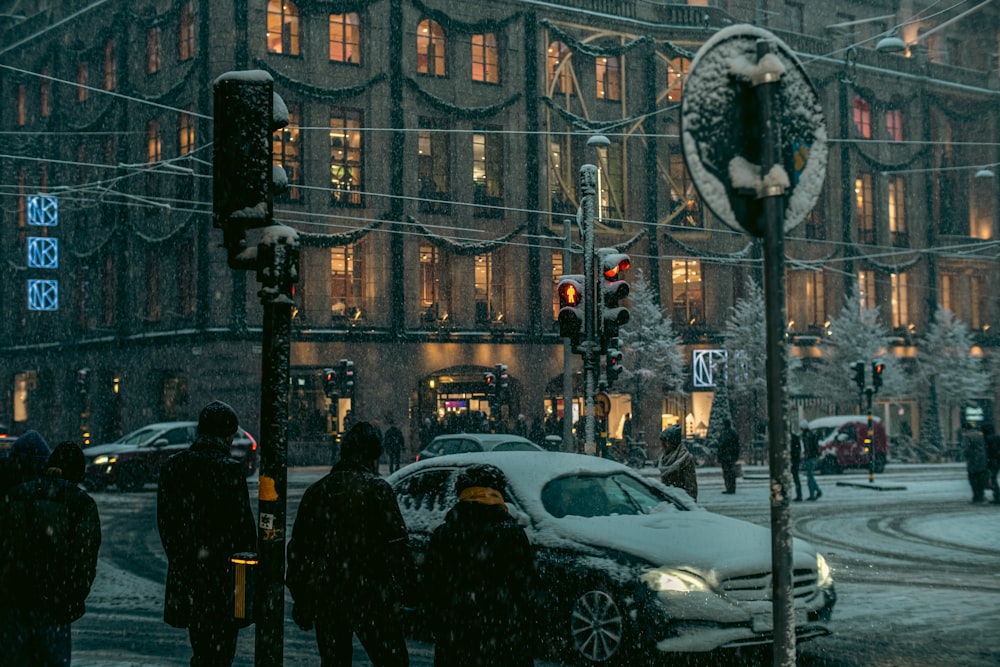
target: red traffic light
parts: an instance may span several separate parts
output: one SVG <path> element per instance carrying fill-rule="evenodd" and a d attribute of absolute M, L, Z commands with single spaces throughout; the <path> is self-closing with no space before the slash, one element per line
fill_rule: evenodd
<path fill-rule="evenodd" d="M 617 278 L 618 274 L 629 269 L 632 266 L 629 255 L 615 254 L 609 255 L 605 258 L 605 264 L 603 272 L 606 279 L 611 279 Z"/>

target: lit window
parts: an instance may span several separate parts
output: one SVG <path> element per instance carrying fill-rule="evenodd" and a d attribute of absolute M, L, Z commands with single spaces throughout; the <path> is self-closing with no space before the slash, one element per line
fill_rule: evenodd
<path fill-rule="evenodd" d="M 902 328 L 907 326 L 910 320 L 909 313 L 908 285 L 907 274 L 903 273 L 895 273 L 890 275 L 891 283 L 891 292 L 892 324 L 893 328 Z"/>
<path fill-rule="evenodd" d="M 445 42 L 445 33 L 438 23 L 430 19 L 425 19 L 419 23 L 416 36 L 417 52 L 417 73 L 440 77 L 446 76 Z"/>
<path fill-rule="evenodd" d="M 853 116 L 855 127 L 859 136 L 866 139 L 871 138 L 871 111 L 869 102 L 857 94 L 854 99 L 853 108 Z"/>
<path fill-rule="evenodd" d="M 858 272 L 858 285 L 859 305 L 862 310 L 874 310 L 876 306 L 876 297 L 874 272 L 870 270 L 863 270 Z"/>
<path fill-rule="evenodd" d="M 806 270 L 794 270 L 788 272 L 787 309 L 788 319 L 804 327 L 821 327 L 826 320 L 825 311 L 824 277 L 822 271 Z"/>
<path fill-rule="evenodd" d="M 858 230 L 858 242 L 872 244 L 876 243 L 872 194 L 872 178 L 870 174 L 862 174 L 855 180 L 855 213 Z"/>
<path fill-rule="evenodd" d="M 423 320 L 432 321 L 438 319 L 443 313 L 438 313 L 439 285 L 439 250 L 431 244 L 421 244 L 419 250 L 420 282 L 420 305 L 423 312 Z"/>
<path fill-rule="evenodd" d="M 680 326 L 692 326 L 700 322 L 704 326 L 704 301 L 702 272 L 700 260 L 672 260 L 673 321 Z"/>
<path fill-rule="evenodd" d="M 285 171 L 289 186 L 288 190 L 284 196 L 290 201 L 300 201 L 303 192 L 298 186 L 302 184 L 302 164 L 300 127 L 301 123 L 301 114 L 298 105 L 287 104 L 289 121 L 286 126 L 275 131 L 272 137 L 272 154 L 274 163 L 280 165 Z"/>
<path fill-rule="evenodd" d="M 557 40 L 550 43 L 547 50 L 547 66 L 549 90 L 550 94 L 574 94 L 573 75 L 570 62 L 571 52 L 565 43 Z"/>
<path fill-rule="evenodd" d="M 78 63 L 77 72 L 77 92 L 76 97 L 78 102 L 84 102 L 88 99 L 89 93 L 89 71 L 86 63 L 80 62 L 82 63 Z"/>
<path fill-rule="evenodd" d="M 26 87 L 23 83 L 18 86 L 17 107 L 17 124 L 23 127 L 26 123 Z"/>
<path fill-rule="evenodd" d="M 670 205 L 669 218 L 670 224 L 698 228 L 704 227 L 705 219 L 702 203 L 684 162 L 680 152 L 672 152 L 669 157 L 668 177 L 670 188 Z"/>
<path fill-rule="evenodd" d="M 679 57 L 673 59 L 668 63 L 667 70 L 667 101 L 677 103 L 681 102 L 684 82 L 689 74 L 691 62 L 690 59 Z"/>
<path fill-rule="evenodd" d="M 902 109 L 891 109 L 886 112 L 886 125 L 887 133 L 890 139 L 898 142 L 903 141 Z"/>
<path fill-rule="evenodd" d="M 43 117 L 47 117 L 51 115 L 51 81 L 47 78 L 49 73 L 46 68 L 43 72 L 43 77 L 40 82 L 40 115 Z"/>
<path fill-rule="evenodd" d="M 184 61 L 188 60 L 194 57 L 195 47 L 195 22 L 193 0 L 189 0 L 182 5 L 181 10 L 179 24 L 179 41 L 178 48 L 179 60 Z"/>
<path fill-rule="evenodd" d="M 421 117 L 418 121 L 418 162 L 419 208 L 422 213 L 449 213 L 450 171 L 450 151 L 449 134 L 450 126 L 444 121 Z"/>
<path fill-rule="evenodd" d="M 194 150 L 195 140 L 195 121 L 194 116 L 190 113 L 181 113 L 179 117 L 179 155 L 186 155 L 190 153 Z"/>
<path fill-rule="evenodd" d="M 331 316 L 335 319 L 356 319 L 362 315 L 364 281 L 362 243 L 330 248 L 330 274 Z"/>
<path fill-rule="evenodd" d="M 499 83 L 498 52 L 497 38 L 493 32 L 483 34 L 472 34 L 471 39 L 471 48 L 472 80 L 487 83 Z"/>
<path fill-rule="evenodd" d="M 117 59 L 113 42 L 109 40 L 105 43 L 104 58 L 104 89 L 108 91 L 114 90 L 117 84 Z"/>
<path fill-rule="evenodd" d="M 352 12 L 345 14 L 330 14 L 329 19 L 329 57 L 330 61 L 357 64 L 361 63 L 361 34 L 360 19 L 358 13 Z"/>
<path fill-rule="evenodd" d="M 617 57 L 598 57 L 596 60 L 597 94 L 598 99 L 603 99 L 611 101 L 620 101 L 621 97 L 621 86 L 619 61 Z"/>
<path fill-rule="evenodd" d="M 300 55 L 300 37 L 299 14 L 297 6 L 289 0 L 269 0 L 267 7 L 267 32 L 266 36 L 268 52 L 276 54 L 291 55 Z"/>
<path fill-rule="evenodd" d="M 598 216 L 601 223 L 609 226 L 620 227 L 624 209 L 624 184 L 623 149 L 621 144 L 611 142 L 611 146 L 597 146 L 598 165 L 600 169 L 600 205 Z"/>
<path fill-rule="evenodd" d="M 361 111 L 335 108 L 330 111 L 330 169 L 331 199 L 334 204 L 347 205 L 362 205 L 362 154 Z"/>
<path fill-rule="evenodd" d="M 505 309 L 503 284 L 504 252 L 500 249 L 492 253 L 475 256 L 474 268 L 475 320 L 477 325 L 485 325 L 490 323 L 503 321 Z"/>
<path fill-rule="evenodd" d="M 148 122 L 147 127 L 147 161 L 151 163 L 161 161 L 162 157 L 162 142 L 160 132 L 160 126 L 159 121 L 154 119 Z"/>
<path fill-rule="evenodd" d="M 483 207 L 475 211 L 477 215 L 489 217 L 503 217 L 503 149 L 502 134 L 494 133 L 473 133 L 473 169 L 474 203 Z"/>
<path fill-rule="evenodd" d="M 148 29 L 146 44 L 147 49 L 146 70 L 149 75 L 157 72 L 161 69 L 162 63 L 162 54 L 161 31 L 159 27 Z"/>

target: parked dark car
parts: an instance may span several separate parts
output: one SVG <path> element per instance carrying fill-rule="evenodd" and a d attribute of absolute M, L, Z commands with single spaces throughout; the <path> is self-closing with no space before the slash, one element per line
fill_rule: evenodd
<path fill-rule="evenodd" d="M 419 461 L 438 456 L 462 453 L 468 453 L 494 451 L 500 452 L 525 451 L 544 451 L 542 447 L 521 436 L 509 434 L 457 433 L 437 436 L 429 443 L 427 447 L 417 454 L 416 460 Z"/>
<path fill-rule="evenodd" d="M 508 480 L 504 504 L 524 528 L 534 551 L 536 567 L 536 603 L 525 620 L 537 629 L 534 655 L 576 664 L 629 666 L 656 662 L 650 656 L 672 653 L 680 665 L 684 655 L 773 644 L 771 537 L 769 529 L 704 510 L 682 492 L 667 487 L 622 464 L 593 456 L 549 452 L 446 455 L 418 462 L 388 477 L 403 515 L 418 568 L 414 586 L 420 586 L 420 569 L 431 535 L 457 501 L 453 486 L 460 471 L 471 464 L 490 463 L 502 469 Z M 830 634 L 826 625 L 836 601 L 833 580 L 825 559 L 803 540 L 792 542 L 794 622 L 798 641 Z M 415 635 L 422 635 L 422 614 L 416 609 L 406 615 Z"/>
<path fill-rule="evenodd" d="M 92 446 L 84 449 L 86 460 L 85 485 L 92 490 L 101 490 L 112 484 L 122 491 L 138 491 L 148 482 L 158 481 L 160 467 L 168 457 L 190 446 L 197 437 L 197 421 L 152 423 L 131 433 L 112 443 Z M 258 467 L 258 446 L 256 440 L 241 427 L 233 440 L 231 455 L 244 464 L 248 477 L 256 472 Z"/>

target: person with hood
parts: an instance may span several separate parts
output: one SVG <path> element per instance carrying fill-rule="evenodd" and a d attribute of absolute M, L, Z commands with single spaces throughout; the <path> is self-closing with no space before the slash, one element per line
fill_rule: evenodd
<path fill-rule="evenodd" d="M 353 663 L 353 635 L 357 635 L 374 667 L 407 667 L 409 660 L 399 613 L 402 597 L 402 583 L 412 579 L 412 565 L 406 528 L 393 491 L 376 470 L 382 451 L 381 440 L 370 422 L 356 422 L 345 435 L 340 460 L 327 475 L 309 487 L 301 499 L 288 545 L 286 583 L 293 597 L 292 619 L 301 630 L 310 631 L 314 626 L 322 667 L 350 667 Z"/>
<path fill-rule="evenodd" d="M 802 448 L 802 440 L 800 436 L 790 430 L 790 460 L 791 474 L 795 490 L 795 496 L 794 501 L 798 502 L 803 500 L 800 476 L 800 471 Z M 804 423 L 807 427 L 809 423 L 804 420 L 800 420 L 800 428 Z"/>
<path fill-rule="evenodd" d="M 29 430 L 16 439 L 7 458 L 0 460 L 0 498 L 9 490 L 20 483 L 36 478 L 41 475 L 45 468 L 50 452 L 49 446 L 40 433 L 34 430 Z"/>
<path fill-rule="evenodd" d="M 168 563 L 163 619 L 171 626 L 188 629 L 192 652 L 191 667 L 228 667 L 234 660 L 239 629 L 249 622 L 234 619 L 234 583 L 231 559 L 235 553 L 256 552 L 256 529 L 243 465 L 230 455 L 231 442 L 238 429 L 238 419 L 233 409 L 223 401 L 213 401 L 203 408 L 199 416 L 196 439 L 189 448 L 171 456 L 161 468 L 157 502 L 157 525 Z"/>
<path fill-rule="evenodd" d="M 18 485 L 9 491 L 6 502 L 0 505 L 0 526 L 4 527 L 0 543 L 3 598 L 0 625 L 0 665 L 56 665 L 67 667 L 71 664 L 71 623 L 83 616 L 87 597 L 95 577 L 101 536 L 100 520 L 96 503 L 79 485 L 84 475 L 85 463 L 82 449 L 73 441 L 65 441 L 55 448 L 48 460 L 44 475 Z M 38 453 L 42 449 L 37 444 L 32 446 Z"/>
<path fill-rule="evenodd" d="M 663 484 L 679 488 L 687 492 L 693 499 L 697 501 L 698 488 L 695 463 L 693 457 L 681 439 L 681 429 L 679 424 L 674 424 L 661 432 L 659 438 L 662 449 L 658 462 L 660 477 Z"/>
<path fill-rule="evenodd" d="M 499 468 L 488 464 L 475 464 L 460 472 L 455 483 L 458 502 L 432 534 L 425 561 L 424 600 L 435 638 L 434 667 L 521 667 L 533 665 L 531 634 L 531 606 L 534 564 L 532 551 L 524 530 L 510 514 L 505 504 L 506 477 Z"/>
<path fill-rule="evenodd" d="M 819 461 L 819 441 L 818 434 L 810 428 L 808 420 L 802 419 L 800 423 L 803 462 L 806 474 L 809 494 L 807 501 L 815 501 L 822 497 L 822 492 L 815 478 L 815 471 Z"/>

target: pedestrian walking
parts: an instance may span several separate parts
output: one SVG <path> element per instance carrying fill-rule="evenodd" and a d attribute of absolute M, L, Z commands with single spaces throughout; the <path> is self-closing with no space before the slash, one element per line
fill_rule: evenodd
<path fill-rule="evenodd" d="M 42 474 L 50 454 L 49 446 L 43 437 L 35 430 L 30 430 L 19 436 L 12 446 L 9 456 L 0 460 L 0 497 L 7 493 L 10 489 L 19 484 L 36 478 Z"/>
<path fill-rule="evenodd" d="M 987 487 L 992 490 L 994 504 L 1000 504 L 1000 486 L 998 486 L 998 472 L 1000 472 L 1000 436 L 995 431 L 995 427 L 990 423 L 985 423 L 982 429 L 984 437 L 987 460 L 987 468 L 988 472 Z"/>
<path fill-rule="evenodd" d="M 223 401 L 212 401 L 199 414 L 196 439 L 190 447 L 170 457 L 161 468 L 157 502 L 157 525 L 168 563 L 164 603 L 164 621 L 173 627 L 187 628 L 192 650 L 191 667 L 229 667 L 234 660 L 239 629 L 249 624 L 247 620 L 234 620 L 234 582 L 231 559 L 235 553 L 256 552 L 256 529 L 243 465 L 230 456 L 230 446 L 238 428 L 238 419 L 233 409 Z"/>
<path fill-rule="evenodd" d="M 83 616 L 87 597 L 95 577 L 101 536 L 101 526 L 96 502 L 78 486 L 83 479 L 85 467 L 84 454 L 76 443 L 66 441 L 57 446 L 49 458 L 45 474 L 11 488 L 0 508 L 0 554 L 0 577 L 3 600 L 0 604 L 0 665 L 69 667 L 71 663 L 71 623 Z"/>
<path fill-rule="evenodd" d="M 804 459 L 803 463 L 806 473 L 809 495 L 806 501 L 815 501 L 822 497 L 822 492 L 815 478 L 815 470 L 819 461 L 819 451 L 818 434 L 809 426 L 809 422 L 803 419 L 800 422 L 801 437 Z"/>
<path fill-rule="evenodd" d="M 695 464 L 693 456 L 682 441 L 681 430 L 679 424 L 674 424 L 661 432 L 659 438 L 661 445 L 661 454 L 658 461 L 658 466 L 661 481 L 666 485 L 679 488 L 687 492 L 693 499 L 697 501 L 698 489 Z"/>
<path fill-rule="evenodd" d="M 353 664 L 353 635 L 357 635 L 374 667 L 407 667 L 409 661 L 399 615 L 403 583 L 412 580 L 412 565 L 404 522 L 391 487 L 376 473 L 383 446 L 371 424 L 359 421 L 345 434 L 341 459 L 327 475 L 309 487 L 302 497 L 287 550 L 286 582 L 293 599 L 292 618 L 301 630 L 308 631 L 315 629 L 322 667 L 348 667 Z"/>
<path fill-rule="evenodd" d="M 533 665 L 532 619 L 531 610 L 534 565 L 532 551 L 524 530 L 509 513 L 505 504 L 506 478 L 500 468 L 487 464 L 476 464 L 460 472 L 455 484 L 459 502 L 449 510 L 443 523 L 434 530 L 429 545 L 424 570 L 426 574 L 424 600 L 435 636 L 434 667 L 523 667 Z"/>
<path fill-rule="evenodd" d="M 731 420 L 725 418 L 722 423 L 722 432 L 719 437 L 717 458 L 721 466 L 725 489 L 722 493 L 729 494 L 735 494 L 736 487 L 737 465 L 740 455 L 740 445 L 738 435 L 731 425 Z"/>
<path fill-rule="evenodd" d="M 803 500 L 800 476 L 800 468 L 802 452 L 802 440 L 798 434 L 790 432 L 790 454 L 791 474 L 795 490 L 795 494 L 794 501 L 798 502 Z"/>
<path fill-rule="evenodd" d="M 973 495 L 971 503 L 981 503 L 985 501 L 984 493 L 989 481 L 988 463 L 985 438 L 982 430 L 973 423 L 966 422 L 961 433 L 961 439 L 964 455 L 966 461 L 968 478 Z"/>
<path fill-rule="evenodd" d="M 400 468 L 401 460 L 401 454 L 405 447 L 405 443 L 403 434 L 401 430 L 396 424 L 394 419 L 390 418 L 383 442 L 386 452 L 390 474 L 395 472 Z"/>

